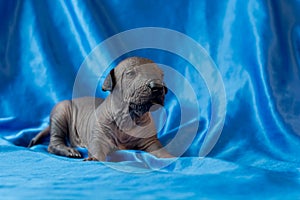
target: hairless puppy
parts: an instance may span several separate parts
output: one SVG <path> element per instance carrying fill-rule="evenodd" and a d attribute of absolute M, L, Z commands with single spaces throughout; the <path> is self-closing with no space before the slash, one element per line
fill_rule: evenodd
<path fill-rule="evenodd" d="M 83 157 L 74 147 L 84 147 L 88 149 L 88 157 L 84 160 L 91 160 L 104 161 L 109 153 L 122 149 L 131 149 L 147 151 L 158 157 L 165 158 L 174 157 L 166 151 L 158 140 L 155 126 L 149 112 L 151 107 L 155 105 L 164 105 L 164 98 L 167 91 L 163 81 L 163 73 L 153 61 L 145 58 L 132 57 L 124 60 L 118 64 L 116 68 L 111 70 L 103 83 L 102 90 L 111 92 L 109 96 L 105 99 L 89 97 L 85 97 L 76 99 L 63 101 L 57 104 L 53 109 L 50 116 L 50 126 L 43 130 L 34 138 L 30 142 L 29 147 L 39 143 L 41 139 L 50 133 L 50 142 L 47 150 L 51 153 L 63 156 L 78 158 Z"/>

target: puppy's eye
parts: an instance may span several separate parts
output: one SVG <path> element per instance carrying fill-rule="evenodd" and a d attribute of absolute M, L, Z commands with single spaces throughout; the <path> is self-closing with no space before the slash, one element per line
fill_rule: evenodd
<path fill-rule="evenodd" d="M 128 71 L 126 72 L 126 76 L 131 77 L 135 76 L 135 71 L 133 70 Z"/>

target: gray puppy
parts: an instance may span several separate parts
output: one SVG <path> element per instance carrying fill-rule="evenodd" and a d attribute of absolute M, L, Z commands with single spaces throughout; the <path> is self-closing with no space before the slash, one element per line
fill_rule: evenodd
<path fill-rule="evenodd" d="M 93 160 L 104 161 L 109 153 L 122 149 L 131 149 L 147 151 L 158 157 L 168 158 L 172 157 L 162 146 L 157 137 L 156 129 L 150 114 L 149 110 L 157 105 L 163 106 L 165 94 L 167 93 L 167 89 L 164 85 L 163 80 L 163 73 L 153 61 L 145 58 L 131 57 L 118 64 L 116 68 L 111 70 L 103 83 L 102 90 L 111 92 L 109 96 L 105 99 L 89 97 L 85 97 L 72 100 L 63 101 L 59 103 L 53 108 L 50 118 L 50 126 L 41 132 L 34 138 L 30 142 L 29 147 L 39 143 L 41 139 L 50 133 L 50 142 L 48 150 L 51 153 L 63 156 L 81 158 L 81 154 L 73 147 L 83 147 L 87 148 L 89 157 L 85 160 Z"/>

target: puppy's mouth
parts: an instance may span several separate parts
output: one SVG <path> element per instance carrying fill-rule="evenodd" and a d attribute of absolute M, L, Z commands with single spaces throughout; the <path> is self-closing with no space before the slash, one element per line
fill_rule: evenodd
<path fill-rule="evenodd" d="M 129 104 L 129 112 L 132 119 L 134 120 L 141 117 L 146 113 L 150 111 L 150 109 L 153 110 L 157 109 L 160 106 L 165 106 L 164 105 L 164 100 L 165 96 L 164 95 L 160 95 L 153 98 L 151 98 L 147 101 L 146 102 L 137 104 L 132 102 L 130 103 Z M 158 106 L 154 106 L 156 105 L 160 105 Z"/>

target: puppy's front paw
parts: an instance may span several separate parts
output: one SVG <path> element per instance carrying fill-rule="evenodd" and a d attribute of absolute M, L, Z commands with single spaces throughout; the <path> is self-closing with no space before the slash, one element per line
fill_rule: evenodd
<path fill-rule="evenodd" d="M 67 151 L 68 151 L 67 156 L 73 158 L 82 158 L 81 154 L 75 149 L 71 148 L 68 148 Z"/>
<path fill-rule="evenodd" d="M 87 157 L 89 158 L 85 158 L 84 161 L 97 161 L 99 160 L 94 157 Z"/>

